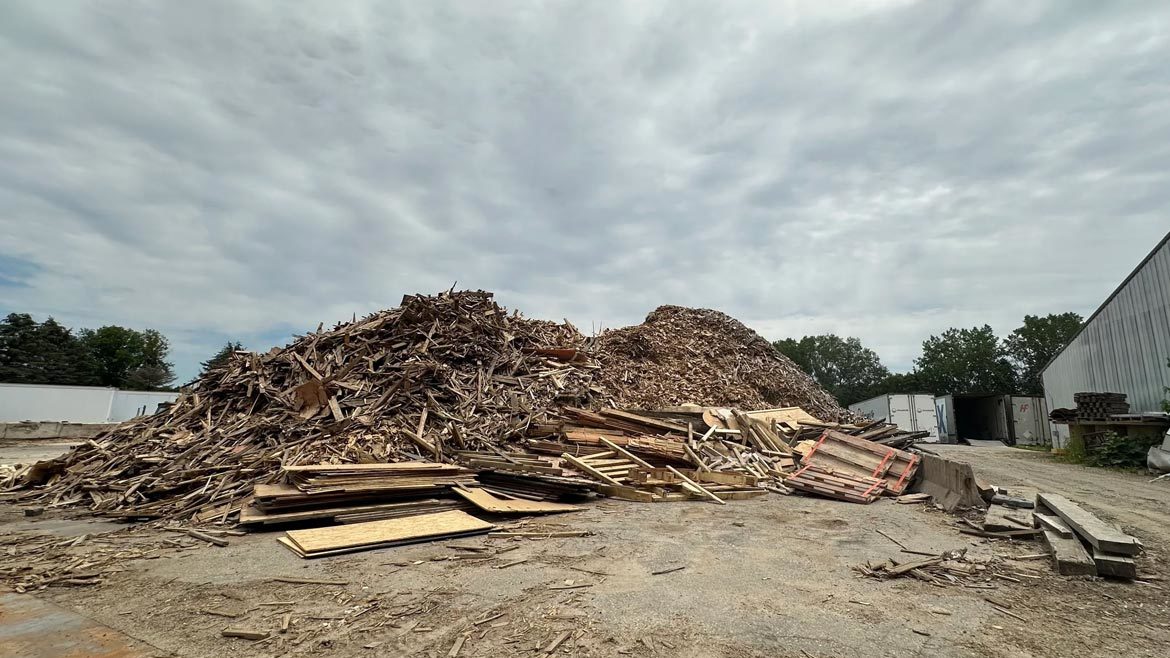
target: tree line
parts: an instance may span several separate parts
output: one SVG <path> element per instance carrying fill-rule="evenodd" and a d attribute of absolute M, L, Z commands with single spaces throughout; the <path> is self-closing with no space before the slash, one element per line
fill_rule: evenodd
<path fill-rule="evenodd" d="M 1079 314 L 1070 312 L 1043 316 L 1026 315 L 1021 326 L 1001 340 L 989 325 L 967 328 L 951 328 L 936 336 L 932 335 L 923 342 L 921 352 L 910 372 L 893 374 L 884 366 L 876 352 L 864 346 L 858 338 L 828 334 L 775 341 L 773 346 L 791 359 L 843 404 L 847 405 L 886 393 L 911 392 L 928 392 L 936 395 L 970 393 L 1020 393 L 1028 395 L 1042 395 L 1041 370 L 1075 335 L 1084 321 Z"/>
<path fill-rule="evenodd" d="M 13 383 L 103 386 L 132 390 L 176 390 L 171 385 L 175 378 L 173 363 L 168 361 L 170 346 L 165 336 L 153 329 L 137 330 L 111 325 L 98 328 L 73 330 L 60 324 L 51 317 L 39 323 L 28 314 L 11 313 L 0 322 L 0 382 Z"/>

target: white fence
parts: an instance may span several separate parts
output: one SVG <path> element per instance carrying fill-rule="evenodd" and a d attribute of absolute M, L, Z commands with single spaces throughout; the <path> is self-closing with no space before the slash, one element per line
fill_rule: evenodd
<path fill-rule="evenodd" d="M 160 403 L 174 401 L 179 394 L 167 392 L 122 391 L 115 388 L 18 384 L 0 384 L 0 423 L 15 423 L 27 421 L 41 422 L 96 423 L 120 422 L 144 414 L 154 413 Z"/>

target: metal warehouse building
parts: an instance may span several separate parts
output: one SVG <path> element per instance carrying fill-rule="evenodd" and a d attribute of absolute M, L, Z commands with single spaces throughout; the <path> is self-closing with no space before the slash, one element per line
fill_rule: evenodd
<path fill-rule="evenodd" d="M 1092 315 L 1068 345 L 1047 365 L 1042 374 L 1045 396 L 1049 409 L 1075 407 L 1073 395 L 1078 392 L 1111 392 L 1126 393 L 1132 412 L 1161 411 L 1161 400 L 1168 396 L 1164 389 L 1170 385 L 1170 369 L 1166 366 L 1170 353 L 1170 235 L 1169 233 Z M 1068 426 L 1053 425 L 1053 446 L 1062 449 L 1068 437 Z"/>

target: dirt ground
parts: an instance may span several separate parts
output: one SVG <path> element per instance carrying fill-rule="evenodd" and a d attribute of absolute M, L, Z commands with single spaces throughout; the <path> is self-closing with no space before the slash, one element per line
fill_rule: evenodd
<path fill-rule="evenodd" d="M 949 457 L 971 462 L 982 479 L 1027 496 L 1039 489 L 1063 493 L 1120 524 L 1147 545 L 1138 569 L 1149 578 L 1143 583 L 1060 577 L 1041 559 L 1006 561 L 1012 580 L 988 578 L 977 585 L 994 588 L 939 587 L 914 579 L 879 581 L 858 576 L 851 567 L 870 561 L 915 559 L 876 531 L 880 529 L 912 550 L 934 552 L 965 547 L 976 557 L 1028 555 L 1041 550 L 1036 543 L 986 540 L 958 533 L 954 518 L 922 505 L 898 505 L 887 499 L 867 506 L 804 497 L 776 495 L 719 506 L 707 503 L 640 504 L 603 500 L 582 512 L 530 521 L 535 528 L 589 530 L 590 536 L 543 539 L 470 538 L 305 561 L 277 544 L 278 531 L 231 538 L 223 549 L 183 539 L 190 546 L 134 561 L 99 587 L 42 589 L 33 596 L 121 632 L 158 656 L 449 656 L 463 637 L 457 656 L 540 655 L 565 632 L 569 634 L 552 653 L 558 656 L 819 656 L 1164 656 L 1170 643 L 1170 571 L 1165 560 L 1170 543 L 1170 482 L 1146 483 L 1149 478 L 1057 463 L 1042 454 L 1001 447 L 942 446 L 931 448 Z M 26 519 L 11 505 L 0 504 L 0 535 L 29 531 L 67 536 L 107 532 L 118 526 L 54 514 Z M 220 637 L 228 625 L 276 632 L 286 612 L 292 621 L 288 631 L 258 642 Z M 281 576 L 330 580 L 345 584 L 291 584 L 272 581 Z M 995 610 L 985 596 L 1007 604 L 1025 622 Z"/>

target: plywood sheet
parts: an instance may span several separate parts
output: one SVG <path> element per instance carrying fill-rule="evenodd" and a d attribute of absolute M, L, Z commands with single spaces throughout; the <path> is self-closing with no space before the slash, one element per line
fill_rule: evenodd
<path fill-rule="evenodd" d="M 492 529 L 493 525 L 461 511 L 450 511 L 433 514 L 331 527 L 290 531 L 286 534 L 287 538 L 306 554 L 357 548 L 394 542 L 424 539 L 473 532 L 486 532 Z"/>
<path fill-rule="evenodd" d="M 501 514 L 536 514 L 557 513 L 578 511 L 584 508 L 579 506 L 567 504 L 526 500 L 510 500 L 497 497 L 482 489 L 476 488 L 454 488 L 453 491 L 483 511 Z"/>

